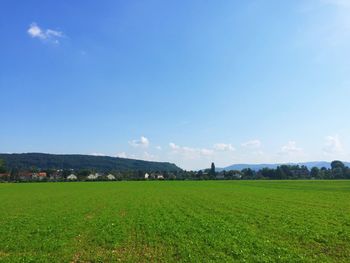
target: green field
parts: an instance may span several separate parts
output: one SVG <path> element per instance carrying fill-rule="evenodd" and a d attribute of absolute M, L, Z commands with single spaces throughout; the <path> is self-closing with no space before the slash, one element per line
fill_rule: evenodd
<path fill-rule="evenodd" d="M 206 262 L 210 261 L 223 262 L 241 261 L 254 262 L 350 262 L 350 181 L 177 181 L 167 181 L 161 182 L 148 182 L 62 183 L 0 184 L 0 262 L 107 262 L 111 261 L 144 262 Z"/>

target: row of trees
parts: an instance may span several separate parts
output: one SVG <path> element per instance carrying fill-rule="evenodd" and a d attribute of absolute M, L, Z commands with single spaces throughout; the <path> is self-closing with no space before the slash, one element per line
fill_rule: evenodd
<path fill-rule="evenodd" d="M 344 163 L 340 161 L 333 161 L 330 168 L 322 167 L 323 168 L 314 167 L 310 169 L 303 165 L 280 165 L 275 169 L 267 168 L 263 168 L 259 170 L 253 170 L 249 168 L 238 171 L 227 171 L 215 172 L 215 166 L 216 165 L 212 164 L 211 169 L 206 170 L 197 172 L 195 178 L 204 180 L 209 179 L 232 179 L 255 180 L 263 179 L 278 180 L 283 180 L 290 179 L 288 180 L 299 179 L 350 179 L 350 168 L 344 165 Z"/>
<path fill-rule="evenodd" d="M 341 161 L 333 161 L 330 168 L 320 168 L 314 167 L 309 170 L 306 166 L 292 165 L 283 165 L 279 166 L 275 169 L 265 168 L 256 171 L 248 168 L 241 171 L 226 171 L 216 172 L 214 163 L 213 162 L 210 169 L 195 171 L 175 171 L 171 172 L 167 171 L 161 171 L 153 172 L 141 170 L 133 171 L 117 171 L 113 170 L 106 173 L 101 174 L 98 180 L 107 180 L 107 174 L 112 174 L 116 180 L 145 180 L 145 174 L 148 173 L 148 180 L 162 179 L 167 180 L 216 180 L 220 179 L 231 180 L 252 180 L 267 179 L 274 180 L 297 179 L 350 179 L 350 168 L 345 166 Z M 96 171 L 87 169 L 83 170 L 47 170 L 31 169 L 28 173 L 46 172 L 45 178 L 40 178 L 40 181 L 65 181 L 70 174 L 75 174 L 79 180 L 85 181 L 89 175 L 95 173 Z M 23 171 L 16 169 L 7 170 L 4 162 L 0 159 L 0 180 L 5 181 L 23 181 Z"/>
<path fill-rule="evenodd" d="M 309 170 L 306 166 L 292 165 L 283 165 L 279 166 L 275 169 L 264 168 L 258 171 L 254 171 L 250 169 L 245 169 L 241 171 L 242 176 L 241 179 L 270 179 L 274 180 L 293 179 L 350 179 L 350 168 L 345 166 L 342 162 L 338 161 L 333 161 L 331 164 L 331 168 L 322 168 L 314 167 Z"/>

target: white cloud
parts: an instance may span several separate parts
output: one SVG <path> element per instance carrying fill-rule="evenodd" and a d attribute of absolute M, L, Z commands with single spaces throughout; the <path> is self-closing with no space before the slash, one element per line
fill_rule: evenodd
<path fill-rule="evenodd" d="M 33 38 L 37 38 L 43 41 L 59 44 L 59 40 L 57 39 L 64 37 L 64 36 L 63 32 L 58 31 L 50 29 L 45 29 L 45 30 L 39 27 L 36 23 L 32 23 L 29 27 L 27 31 L 28 34 Z"/>
<path fill-rule="evenodd" d="M 63 33 L 62 32 L 49 29 L 47 29 L 46 32 L 45 36 L 46 34 L 47 38 L 52 37 L 59 37 L 57 38 L 63 37 Z"/>
<path fill-rule="evenodd" d="M 157 156 L 154 155 L 148 152 L 144 152 L 142 158 L 144 160 L 149 161 L 153 161 L 157 160 Z"/>
<path fill-rule="evenodd" d="M 214 153 L 213 150 L 208 149 L 204 148 L 202 149 L 200 149 L 200 154 L 204 156 L 210 156 Z"/>
<path fill-rule="evenodd" d="M 253 139 L 255 140 L 252 140 L 245 142 L 241 144 L 243 147 L 248 148 L 256 149 L 261 147 L 261 141 L 257 139 Z"/>
<path fill-rule="evenodd" d="M 176 144 L 171 142 L 170 144 L 169 142 L 169 146 L 171 149 L 173 154 L 177 154 L 182 156 L 183 158 L 188 159 L 198 159 L 202 157 L 209 157 L 213 155 L 214 151 L 210 149 L 202 148 L 193 148 L 185 146 L 181 146 L 177 145 Z"/>
<path fill-rule="evenodd" d="M 129 142 L 130 145 L 134 147 L 139 147 L 146 148 L 148 147 L 150 143 L 148 139 L 149 138 L 147 138 L 143 136 L 140 136 L 142 137 L 138 140 L 133 140 Z"/>
<path fill-rule="evenodd" d="M 89 155 L 98 156 L 106 156 L 106 154 L 102 153 L 92 153 Z"/>
<path fill-rule="evenodd" d="M 213 146 L 215 150 L 220 151 L 234 151 L 235 149 L 231 144 L 219 143 L 215 143 L 217 144 L 213 144 L 215 145 Z"/>
<path fill-rule="evenodd" d="M 141 160 L 152 161 L 158 161 L 158 156 L 146 151 L 142 151 L 144 152 L 136 153 L 131 153 L 121 152 L 115 155 L 115 157 L 121 158 L 125 158 Z"/>
<path fill-rule="evenodd" d="M 172 143 L 169 143 L 170 148 L 174 150 L 176 150 L 180 149 L 180 146 L 176 145 L 177 144 L 170 142 Z"/>
<path fill-rule="evenodd" d="M 323 148 L 323 152 L 326 154 L 336 154 L 343 153 L 343 147 L 341 142 L 338 136 L 339 135 L 334 135 L 336 136 L 327 136 L 325 139 L 325 144 Z"/>
<path fill-rule="evenodd" d="M 281 149 L 280 153 L 285 154 L 291 154 L 302 153 L 303 151 L 303 149 L 298 147 L 297 146 L 295 141 L 289 141 L 286 145 L 282 146 Z"/>
<path fill-rule="evenodd" d="M 127 158 L 127 154 L 125 152 L 121 152 L 117 154 L 116 157 L 123 158 Z"/>
<path fill-rule="evenodd" d="M 39 27 L 34 23 L 32 23 L 27 31 L 30 36 L 34 38 L 36 37 L 38 38 L 45 39 L 46 37 L 44 33 L 42 31 L 40 27 Z"/>

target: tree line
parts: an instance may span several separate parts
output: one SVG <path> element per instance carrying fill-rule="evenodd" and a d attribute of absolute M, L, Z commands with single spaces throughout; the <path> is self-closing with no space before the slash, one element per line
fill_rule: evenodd
<path fill-rule="evenodd" d="M 314 167 L 310 169 L 302 165 L 279 165 L 276 169 L 268 168 L 263 168 L 257 171 L 247 168 L 240 171 L 236 170 L 224 171 L 217 172 L 213 162 L 210 169 L 195 171 L 188 171 L 182 170 L 168 171 L 130 170 L 126 171 L 112 170 L 100 173 L 92 169 L 81 169 L 77 170 L 69 169 L 63 169 L 59 170 L 53 169 L 41 169 L 33 168 L 25 170 L 14 168 L 8 169 L 5 162 L 0 159 L 0 181 L 16 182 L 25 181 L 68 181 L 70 174 L 76 176 L 76 180 L 83 181 L 90 180 L 89 175 L 94 174 L 99 175 L 92 180 L 96 181 L 113 180 L 265 180 L 263 179 L 271 180 L 320 179 L 325 179 L 329 180 L 336 179 L 350 179 L 350 168 L 346 166 L 340 161 L 332 161 L 329 169 L 325 167 L 321 168 Z"/>
<path fill-rule="evenodd" d="M 257 171 L 254 171 L 248 168 L 241 171 L 241 179 L 251 179 L 249 180 L 260 179 L 282 180 L 287 179 L 329 179 L 327 180 L 336 179 L 350 179 L 350 168 L 344 165 L 344 163 L 340 161 L 333 161 L 330 168 L 322 167 L 323 168 L 314 167 L 309 170 L 306 166 L 292 165 L 281 165 L 274 169 L 264 168 Z"/>

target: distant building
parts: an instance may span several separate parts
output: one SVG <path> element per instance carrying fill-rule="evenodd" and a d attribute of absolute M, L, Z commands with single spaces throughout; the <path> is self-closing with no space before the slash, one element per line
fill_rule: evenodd
<path fill-rule="evenodd" d="M 0 173 L 0 180 L 5 180 L 10 177 L 10 174 L 6 173 Z"/>
<path fill-rule="evenodd" d="M 115 180 L 116 179 L 114 175 L 110 174 L 108 174 L 107 177 L 108 180 Z"/>
<path fill-rule="evenodd" d="M 47 177 L 47 173 L 45 172 L 38 172 L 36 173 L 32 173 L 31 176 L 32 179 L 36 179 L 41 180 Z"/>
<path fill-rule="evenodd" d="M 243 176 L 238 172 L 234 172 L 232 176 L 238 179 L 239 179 Z"/>
<path fill-rule="evenodd" d="M 147 179 L 149 178 L 149 174 L 147 173 L 145 173 L 144 178 Z"/>
<path fill-rule="evenodd" d="M 157 175 L 157 179 L 160 180 L 164 180 L 164 176 L 162 175 Z"/>
<path fill-rule="evenodd" d="M 61 175 L 60 171 L 58 170 L 50 174 L 50 180 L 56 180 L 60 179 Z"/>
<path fill-rule="evenodd" d="M 41 172 L 37 173 L 38 177 L 47 177 L 47 173 L 45 172 Z"/>
<path fill-rule="evenodd" d="M 20 181 L 30 181 L 32 179 L 32 175 L 34 175 L 30 172 L 19 172 L 18 177 Z"/>
<path fill-rule="evenodd" d="M 91 174 L 87 176 L 87 179 L 90 180 L 95 180 L 99 178 L 100 176 L 100 174 L 96 173 L 95 174 Z"/>
<path fill-rule="evenodd" d="M 67 178 L 67 180 L 69 180 L 73 181 L 78 179 L 76 175 L 72 174 L 70 174 Z"/>

